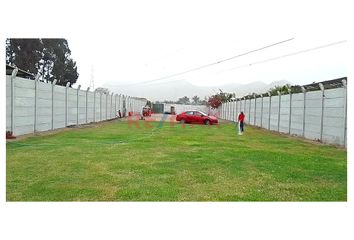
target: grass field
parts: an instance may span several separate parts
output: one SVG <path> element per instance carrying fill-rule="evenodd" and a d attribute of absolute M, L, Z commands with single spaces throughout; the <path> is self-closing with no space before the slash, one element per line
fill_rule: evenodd
<path fill-rule="evenodd" d="M 45 136 L 36 136 L 21 140 L 7 143 L 6 176 L 6 201 L 347 201 L 347 154 L 345 150 L 334 147 L 292 138 L 269 132 L 265 130 L 247 127 L 244 136 L 236 136 L 234 125 L 227 123 L 218 126 L 186 125 L 175 124 L 172 128 L 168 123 L 161 126 L 157 123 L 153 123 L 153 128 L 145 128 L 141 122 L 141 128 L 130 127 L 126 121 L 113 121 L 92 127 L 63 131 Z"/>

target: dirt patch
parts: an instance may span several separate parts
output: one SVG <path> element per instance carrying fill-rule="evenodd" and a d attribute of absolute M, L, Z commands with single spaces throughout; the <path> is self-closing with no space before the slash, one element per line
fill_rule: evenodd
<path fill-rule="evenodd" d="M 150 121 L 161 122 L 159 121 L 168 122 L 176 122 L 176 115 L 166 114 L 152 114 L 152 116 L 150 117 L 145 117 L 145 120 Z"/>
<path fill-rule="evenodd" d="M 68 131 L 72 131 L 76 129 L 91 128 L 98 128 L 105 125 L 110 123 L 113 121 L 124 121 L 121 119 L 109 119 L 111 120 L 107 120 L 100 122 L 93 123 L 95 122 L 85 124 L 75 125 L 71 125 L 64 128 L 62 128 L 51 130 L 44 131 L 26 134 L 24 135 L 16 136 L 16 138 L 12 139 L 6 139 L 7 142 L 21 141 L 30 137 L 37 136 L 47 136 L 56 134 L 62 132 Z"/>

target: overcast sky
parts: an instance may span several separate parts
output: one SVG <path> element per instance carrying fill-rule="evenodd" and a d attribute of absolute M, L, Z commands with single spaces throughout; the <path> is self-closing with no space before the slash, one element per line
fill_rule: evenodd
<path fill-rule="evenodd" d="M 34 38 L 37 31 L 41 37 L 64 37 L 68 39 L 73 58 L 76 60 L 80 76 L 77 83 L 86 88 L 89 84 L 93 67 L 95 88 L 108 83 L 117 86 L 148 81 L 218 61 L 288 39 L 293 40 L 194 72 L 150 83 L 155 84 L 182 79 L 197 85 L 212 86 L 233 82 L 238 83 L 247 83 L 257 81 L 268 83 L 280 80 L 286 80 L 296 84 L 303 84 L 346 76 L 346 47 L 347 33 L 346 5 L 339 1 L 273 1 L 215 1 L 211 4 L 207 1 L 147 1 L 126 1 L 122 3 L 100 1 L 80 3 L 64 0 L 55 6 L 49 6 L 46 1 L 37 5 L 40 15 L 27 20 L 36 25 L 36 29 L 24 30 Z M 258 64 L 250 64 L 297 52 L 326 45 L 332 43 L 338 43 L 331 46 L 300 54 Z M 13 18 L 14 24 L 18 26 L 24 23 Z M 55 9 L 55 15 L 48 13 L 47 9 Z M 23 2 L 24 9 L 29 6 L 28 2 Z M 48 17 L 50 21 L 40 21 Z M 138 87 L 142 85 L 136 84 L 131 87 Z M 43 26 L 37 24 L 43 22 Z"/>

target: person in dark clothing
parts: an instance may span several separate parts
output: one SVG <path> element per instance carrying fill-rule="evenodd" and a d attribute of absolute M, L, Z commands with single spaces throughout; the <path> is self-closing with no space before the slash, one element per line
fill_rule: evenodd
<path fill-rule="evenodd" d="M 244 122 L 245 116 L 243 112 L 241 112 L 238 117 L 239 129 L 239 135 L 242 135 L 244 130 Z"/>

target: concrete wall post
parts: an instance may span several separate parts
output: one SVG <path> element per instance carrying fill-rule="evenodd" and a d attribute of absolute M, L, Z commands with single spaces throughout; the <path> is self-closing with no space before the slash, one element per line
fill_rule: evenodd
<path fill-rule="evenodd" d="M 256 100 L 257 102 L 256 94 L 253 94 L 254 100 L 255 102 L 254 106 L 255 104 L 254 109 L 254 126 L 256 126 L 256 115 L 257 117 L 256 112 Z"/>
<path fill-rule="evenodd" d="M 306 136 L 305 135 L 305 128 L 306 112 L 306 91 L 305 87 L 302 86 L 301 88 L 303 93 L 303 120 L 302 133 L 302 137 Z"/>
<path fill-rule="evenodd" d="M 95 89 L 93 93 L 94 93 L 94 98 L 93 101 L 94 99 L 93 110 L 93 122 L 96 122 L 96 90 L 98 89 Z"/>
<path fill-rule="evenodd" d="M 261 94 L 261 119 L 260 126 L 263 127 L 263 94 Z"/>
<path fill-rule="evenodd" d="M 343 114 L 344 118 L 344 146 L 347 147 L 347 82 L 346 80 L 342 80 L 344 93 L 344 116 Z"/>
<path fill-rule="evenodd" d="M 15 110 L 15 79 L 18 72 L 18 68 L 16 68 L 12 71 L 11 80 L 11 131 L 15 136 L 15 118 L 14 114 Z"/>
<path fill-rule="evenodd" d="M 120 110 L 121 110 L 121 94 L 119 94 L 118 97 L 118 106 L 117 111 Z M 117 112 L 116 113 L 117 115 Z"/>
<path fill-rule="evenodd" d="M 272 97 L 271 92 L 268 92 L 269 100 L 269 111 L 268 115 L 269 113 L 268 120 L 268 130 L 270 130 L 270 126 L 271 114 L 271 99 Z"/>
<path fill-rule="evenodd" d="M 319 86 L 321 90 L 321 110 L 320 131 L 320 140 L 322 143 L 323 139 L 323 126 L 324 110 L 324 89 L 325 91 L 323 84 L 321 83 L 319 83 Z"/>
<path fill-rule="evenodd" d="M 100 121 L 102 121 L 102 92 L 98 93 L 100 94 Z"/>
<path fill-rule="evenodd" d="M 105 95 L 106 102 L 105 107 L 106 107 L 105 114 L 105 120 L 109 119 L 108 118 L 108 100 L 109 92 L 106 92 Z"/>
<path fill-rule="evenodd" d="M 79 93 L 81 86 L 80 84 L 77 89 L 77 114 L 76 125 L 79 125 Z"/>
<path fill-rule="evenodd" d="M 37 130 L 37 120 L 38 116 L 37 116 L 38 100 L 38 83 L 41 75 L 39 74 L 37 74 L 35 80 L 35 94 L 34 101 L 35 99 L 34 108 L 34 132 L 38 131 Z"/>
<path fill-rule="evenodd" d="M 292 95 L 291 88 L 286 89 L 288 90 L 289 96 L 289 102 L 290 100 L 289 107 L 289 123 L 288 128 L 289 126 L 288 134 L 291 134 L 291 127 L 292 111 Z"/>
<path fill-rule="evenodd" d="M 115 99 L 114 103 L 115 101 L 115 105 L 114 109 L 115 109 L 114 113 L 114 117 L 116 117 L 117 113 L 117 94 L 115 94 L 114 99 Z"/>
<path fill-rule="evenodd" d="M 279 101 L 278 116 L 278 126 L 277 127 L 279 133 L 280 130 L 280 117 L 281 103 L 281 92 L 279 91 L 277 91 L 279 97 Z"/>
<path fill-rule="evenodd" d="M 57 81 L 58 80 L 54 80 L 51 85 L 51 128 L 53 131 L 54 127 L 54 88 Z"/>
<path fill-rule="evenodd" d="M 88 123 L 88 94 L 90 87 L 88 87 L 86 91 L 86 92 L 85 98 L 86 97 L 85 101 L 86 99 L 85 104 L 85 117 L 86 121 L 84 122 Z"/>
<path fill-rule="evenodd" d="M 113 103 L 112 105 L 113 101 L 113 97 L 114 93 L 112 91 L 111 97 L 110 110 L 110 119 L 112 119 L 112 113 L 113 105 L 112 107 Z"/>
<path fill-rule="evenodd" d="M 251 97 L 249 97 L 249 112 L 248 117 L 249 115 L 248 120 L 249 118 L 248 123 L 251 124 L 251 116 L 250 112 L 251 108 Z"/>
<path fill-rule="evenodd" d="M 235 121 L 236 123 L 238 121 L 237 116 L 238 118 L 238 100 L 236 97 L 236 108 Z"/>
<path fill-rule="evenodd" d="M 246 114 L 246 97 L 244 97 L 243 100 L 244 104 L 243 105 L 243 113 Z"/>
<path fill-rule="evenodd" d="M 68 126 L 68 89 L 70 85 L 70 82 L 67 82 L 65 92 L 65 127 Z"/>
<path fill-rule="evenodd" d="M 243 111 L 242 110 L 242 102 L 243 98 L 241 98 L 240 101 L 240 108 L 239 112 Z M 239 114 L 240 113 L 236 114 L 239 115 Z"/>

